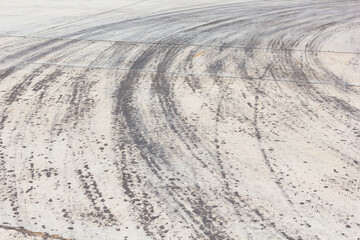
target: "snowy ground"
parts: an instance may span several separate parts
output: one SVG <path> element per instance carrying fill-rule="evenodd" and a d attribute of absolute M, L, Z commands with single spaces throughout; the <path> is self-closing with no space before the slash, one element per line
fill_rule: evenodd
<path fill-rule="evenodd" d="M 164 239 L 360 239 L 360 7 L 360 1 L 268 1 L 188 0 L 176 1 L 154 0 L 133 1 L 68 0 L 64 1 L 46 0 L 14 0 L 0 3 L 0 239 L 75 239 L 79 240 Z"/>

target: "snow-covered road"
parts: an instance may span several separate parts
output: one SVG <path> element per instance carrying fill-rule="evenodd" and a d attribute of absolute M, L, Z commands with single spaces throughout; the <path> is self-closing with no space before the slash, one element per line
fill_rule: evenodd
<path fill-rule="evenodd" d="M 127 240 L 160 239 L 353 239 L 360 238 L 360 2 L 355 0 L 341 1 L 312 1 L 308 0 L 274 1 L 185 0 L 179 1 L 151 0 L 136 1 L 64 0 L 16 0 L 0 2 L 0 240 L 25 239 Z"/>

